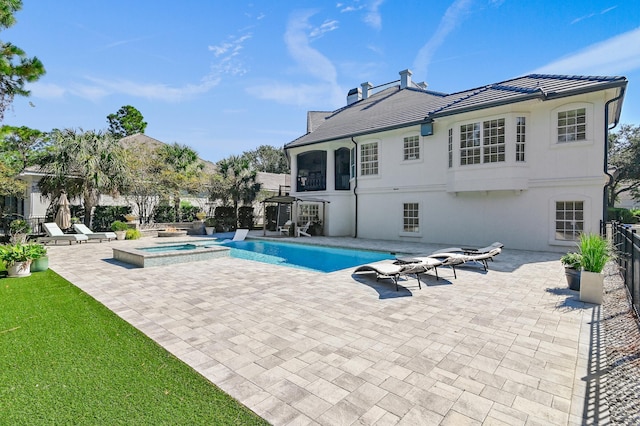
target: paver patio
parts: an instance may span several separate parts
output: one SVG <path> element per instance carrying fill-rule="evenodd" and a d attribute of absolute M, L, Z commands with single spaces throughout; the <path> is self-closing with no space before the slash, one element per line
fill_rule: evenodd
<path fill-rule="evenodd" d="M 352 275 L 353 269 L 323 274 L 232 258 L 227 258 L 150 268 L 131 268 L 112 260 L 111 247 L 141 247 L 155 244 L 159 240 L 149 237 L 138 241 L 119 241 L 50 247 L 50 267 L 118 314 L 253 411 L 275 425 L 333 425 L 504 424 L 513 425 L 584 424 L 603 414 L 592 379 L 594 368 L 592 318 L 599 308 L 577 302 L 577 293 L 568 290 L 558 254 L 504 249 L 486 273 L 477 266 L 459 268 L 457 280 L 448 268 L 440 271 L 441 280 L 427 276 L 420 291 L 415 278 L 400 282 L 404 287 L 398 293 L 390 280 L 376 281 L 374 275 Z M 315 237 L 304 242 L 376 248 L 405 253 L 428 253 L 443 246 L 392 242 Z"/>

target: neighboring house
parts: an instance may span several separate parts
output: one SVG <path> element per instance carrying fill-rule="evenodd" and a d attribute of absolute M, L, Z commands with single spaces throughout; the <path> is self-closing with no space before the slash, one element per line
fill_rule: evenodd
<path fill-rule="evenodd" d="M 373 94 L 371 82 L 349 92 L 346 106 L 333 112 L 308 112 L 307 134 L 285 145 L 291 164 L 292 195 L 302 197 L 308 195 L 328 201 L 324 227 L 325 235 L 457 245 L 483 245 L 501 240 L 507 248 L 561 251 L 571 248 L 582 231 L 598 232 L 603 215 L 603 191 L 610 178 L 605 174 L 607 133 L 619 120 L 627 80 L 623 77 L 588 77 L 533 74 L 452 94 L 427 90 L 424 83 L 416 84 L 411 81 L 411 70 L 400 71 L 401 78 Z"/>
<path fill-rule="evenodd" d="M 20 178 L 28 183 L 25 196 L 21 199 L 13 197 L 0 197 L 1 206 L 5 211 L 20 214 L 34 224 L 44 221 L 51 200 L 42 196 L 38 183 L 45 174 L 39 171 L 38 165 L 26 169 L 20 174 Z M 288 193 L 290 185 L 289 175 L 258 172 L 257 180 L 262 186 L 263 198 L 281 194 L 285 189 Z M 143 134 L 136 134 L 121 139 L 120 142 L 125 148 L 134 145 L 145 145 L 151 148 L 157 148 L 165 143 Z M 101 195 L 99 205 L 131 205 L 134 212 L 138 209 L 133 202 L 128 201 L 126 197 L 112 197 L 108 195 Z M 209 210 L 209 207 L 218 205 L 210 202 L 206 197 L 197 198 L 197 197 L 186 196 L 181 198 L 195 206 L 199 206 L 205 211 Z M 262 205 L 259 199 L 254 204 L 255 216 L 257 220 L 262 220 Z M 204 172 L 213 173 L 216 167 L 214 163 L 205 160 L 201 160 L 204 164 Z M 83 202 L 79 199 L 72 199 L 70 204 L 79 205 Z"/>

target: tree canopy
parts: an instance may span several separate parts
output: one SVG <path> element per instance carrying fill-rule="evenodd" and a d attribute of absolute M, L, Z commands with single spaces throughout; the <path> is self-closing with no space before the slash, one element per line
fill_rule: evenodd
<path fill-rule="evenodd" d="M 158 155 L 162 162 L 162 166 L 158 177 L 160 184 L 161 191 L 160 195 L 166 199 L 172 198 L 174 203 L 175 215 L 180 221 L 180 207 L 181 193 L 185 192 L 192 195 L 196 195 L 202 192 L 205 181 L 201 172 L 204 166 L 195 150 L 186 145 L 174 143 L 169 145 L 164 145 L 159 148 Z"/>
<path fill-rule="evenodd" d="M 257 172 L 246 157 L 240 156 L 232 156 L 217 163 L 217 168 L 218 172 L 213 177 L 210 184 L 210 192 L 209 196 L 212 201 L 220 200 L 225 205 L 233 204 L 237 222 L 238 208 L 240 204 L 249 205 L 255 200 L 261 188 L 261 184 L 256 181 L 257 176 Z"/>
<path fill-rule="evenodd" d="M 44 152 L 46 144 L 46 134 L 42 132 L 25 127 L 2 126 L 0 129 L 0 195 L 21 197 L 26 189 L 26 182 L 22 180 L 18 179 L 18 175 L 26 168 L 35 164 Z"/>
<path fill-rule="evenodd" d="M 8 42 L 4 42 L 0 41 L 0 122 L 4 117 L 4 113 L 11 104 L 15 96 L 29 96 L 30 92 L 24 88 L 26 83 L 37 81 L 45 72 L 44 67 L 40 60 L 36 57 L 29 58 L 23 50 L 16 46 Z M 16 21 L 14 15 L 18 11 L 22 8 L 22 0 L 0 0 L 0 30 L 6 29 L 14 25 Z"/>
<path fill-rule="evenodd" d="M 263 172 L 281 174 L 290 172 L 290 168 L 283 148 L 278 148 L 267 145 L 263 145 L 253 150 L 245 152 L 241 155 L 248 160 L 252 168 L 259 172 Z"/>
<path fill-rule="evenodd" d="M 608 206 L 613 207 L 619 195 L 626 192 L 630 192 L 634 198 L 638 196 L 638 190 L 640 187 L 640 125 L 635 126 L 623 124 L 617 132 L 609 135 L 609 165 L 615 167 L 614 180 L 610 188 Z"/>
<path fill-rule="evenodd" d="M 86 131 L 70 129 L 54 130 L 51 134 L 52 147 L 41 160 L 42 170 L 47 174 L 40 182 L 40 187 L 43 195 L 49 196 L 54 200 L 58 199 L 61 191 L 65 191 L 71 197 L 82 197 L 85 213 L 85 224 L 90 226 L 91 214 L 93 209 L 98 203 L 101 194 L 117 195 L 126 183 L 125 165 L 123 149 L 111 134 L 98 131 Z"/>
<path fill-rule="evenodd" d="M 115 113 L 107 115 L 107 119 L 109 124 L 108 130 L 116 139 L 120 139 L 124 137 L 139 133 L 144 133 L 144 132 L 148 123 L 144 121 L 143 115 L 135 107 L 128 105 L 122 107 Z"/>

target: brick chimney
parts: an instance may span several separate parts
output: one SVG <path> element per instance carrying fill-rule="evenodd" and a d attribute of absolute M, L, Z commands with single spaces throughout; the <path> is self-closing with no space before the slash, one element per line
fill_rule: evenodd
<path fill-rule="evenodd" d="M 347 99 L 347 105 L 350 105 L 362 99 L 362 92 L 360 88 L 353 88 L 348 92 Z"/>
<path fill-rule="evenodd" d="M 412 86 L 411 75 L 412 77 L 412 72 L 408 69 L 405 70 L 400 72 L 401 80 L 400 89 L 403 89 L 408 88 Z"/>

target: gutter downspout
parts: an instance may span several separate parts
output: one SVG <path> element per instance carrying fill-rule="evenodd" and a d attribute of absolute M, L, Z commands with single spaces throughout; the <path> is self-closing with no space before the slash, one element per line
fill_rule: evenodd
<path fill-rule="evenodd" d="M 355 183 L 354 185 L 353 192 L 355 199 L 355 233 L 354 238 L 357 238 L 358 234 L 358 207 L 357 184 L 357 144 L 353 137 L 351 137 L 351 140 L 355 146 L 354 153 L 354 163 L 355 167 L 354 174 L 354 179 Z"/>
<path fill-rule="evenodd" d="M 616 127 L 618 125 L 619 121 L 617 117 L 615 122 L 610 126 L 608 125 L 609 117 L 609 105 L 614 102 L 620 100 L 624 96 L 625 88 L 623 87 L 618 96 L 610 100 L 605 103 L 605 109 L 604 113 L 605 117 L 604 121 L 605 125 L 604 134 L 605 139 L 604 142 L 604 172 L 610 179 L 603 189 L 603 201 L 602 224 L 603 228 L 608 220 L 608 215 L 607 204 L 608 206 L 607 188 L 612 185 L 614 178 L 608 171 L 608 150 L 609 142 L 608 144 L 609 131 Z"/>

